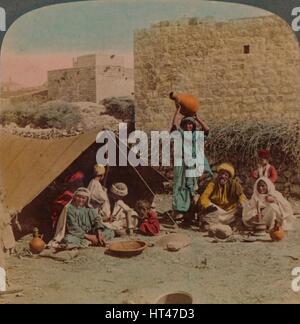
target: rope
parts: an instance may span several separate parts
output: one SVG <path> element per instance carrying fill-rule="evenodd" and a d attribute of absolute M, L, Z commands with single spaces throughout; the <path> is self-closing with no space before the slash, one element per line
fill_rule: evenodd
<path fill-rule="evenodd" d="M 155 194 L 150 187 L 146 181 L 143 177 L 138 171 L 135 167 L 131 166 L 134 170 L 140 179 L 151 193 L 153 196 L 154 198 Z M 115 140 L 115 143 L 118 147 L 119 149 L 119 145 Z M 112 134 L 108 133 L 111 137 L 114 141 L 114 138 L 110 135 Z M 116 135 L 118 139 L 120 138 Z M 124 152 L 123 155 L 124 157 Z"/>

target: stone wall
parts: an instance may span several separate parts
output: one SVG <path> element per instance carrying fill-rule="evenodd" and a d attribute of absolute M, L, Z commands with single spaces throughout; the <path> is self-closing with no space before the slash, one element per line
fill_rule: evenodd
<path fill-rule="evenodd" d="M 96 102 L 96 76 L 95 67 L 86 67 L 82 68 L 75 68 L 50 71 L 48 71 L 48 96 L 49 100 L 56 100 L 58 99 L 67 101 L 76 102 L 85 101 Z"/>
<path fill-rule="evenodd" d="M 96 56 L 95 54 L 92 54 L 88 55 L 84 55 L 77 58 L 76 60 L 74 59 L 73 63 L 73 67 L 76 68 L 89 67 L 96 66 Z"/>
<path fill-rule="evenodd" d="M 136 114 L 136 128 L 147 130 L 168 129 L 174 110 L 174 104 L 168 97 L 169 91 L 190 93 L 199 97 L 201 104 L 201 113 L 208 121 L 213 119 L 238 120 L 251 119 L 255 120 L 282 119 L 292 119 L 299 118 L 300 80 L 300 63 L 299 46 L 293 31 L 283 20 L 276 16 L 270 16 L 242 19 L 219 22 L 208 20 L 201 21 L 194 18 L 178 22 L 162 22 L 146 29 L 136 31 L 134 38 L 135 72 L 135 96 L 137 105 Z"/>
<path fill-rule="evenodd" d="M 51 71 L 48 72 L 49 101 L 58 99 L 68 101 L 88 101 L 97 103 L 101 102 L 104 98 L 126 96 L 131 96 L 134 90 L 133 69 L 124 67 L 124 59 L 121 55 L 107 54 L 92 54 L 78 57 L 73 63 L 73 68 Z"/>
<path fill-rule="evenodd" d="M 96 72 L 97 92 L 97 102 L 101 102 L 104 98 L 115 97 L 129 96 L 133 94 L 134 89 L 133 70 L 128 68 L 126 68 L 119 66 L 107 66 L 105 67 L 101 66 L 97 66 Z"/>

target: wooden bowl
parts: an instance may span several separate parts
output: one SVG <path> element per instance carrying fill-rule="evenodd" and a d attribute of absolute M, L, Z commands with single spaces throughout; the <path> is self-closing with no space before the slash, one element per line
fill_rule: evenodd
<path fill-rule="evenodd" d="M 142 241 L 122 241 L 120 242 L 114 242 L 110 244 L 108 248 L 108 252 L 114 255 L 121 257 L 130 257 L 138 255 L 142 253 L 147 247 L 147 243 Z"/>
<path fill-rule="evenodd" d="M 155 304 L 193 304 L 193 299 L 192 295 L 186 292 L 180 291 L 176 291 L 178 292 L 173 292 L 162 295 L 153 303 Z"/>

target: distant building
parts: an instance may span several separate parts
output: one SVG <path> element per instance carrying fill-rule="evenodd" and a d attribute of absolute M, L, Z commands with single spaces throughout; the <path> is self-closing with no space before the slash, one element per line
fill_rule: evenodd
<path fill-rule="evenodd" d="M 54 70 L 48 72 L 48 96 L 49 100 L 54 100 L 58 99 L 68 101 L 87 101 L 99 103 L 102 99 L 110 97 L 127 96 L 132 95 L 134 90 L 134 86 L 133 69 L 125 67 L 123 56 L 115 54 L 92 54 L 78 57 L 73 63 L 73 68 Z"/>

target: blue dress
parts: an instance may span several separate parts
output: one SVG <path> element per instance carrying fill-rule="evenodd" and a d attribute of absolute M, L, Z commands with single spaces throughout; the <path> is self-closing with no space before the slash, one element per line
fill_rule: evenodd
<path fill-rule="evenodd" d="M 87 207 L 76 207 L 71 204 L 67 206 L 66 234 L 62 243 L 74 245 L 81 247 L 87 247 L 91 243 L 85 239 L 85 234 L 92 234 L 96 235 L 98 230 L 102 230 L 105 240 L 110 240 L 114 238 L 114 232 L 103 225 L 101 218 L 95 209 Z"/>
<path fill-rule="evenodd" d="M 180 212 L 187 212 L 190 208 L 192 203 L 192 199 L 195 194 L 195 189 L 199 176 L 187 177 L 186 171 L 191 168 L 186 165 L 184 161 L 182 161 L 182 166 L 174 166 L 173 202 L 173 210 Z M 196 156 L 197 132 L 192 132 L 192 150 L 193 158 L 197 157 Z M 213 173 L 203 151 L 202 156 L 204 160 L 204 172 L 207 172 L 212 175 Z M 184 134 L 184 130 L 180 128 L 178 130 L 183 138 Z"/>

